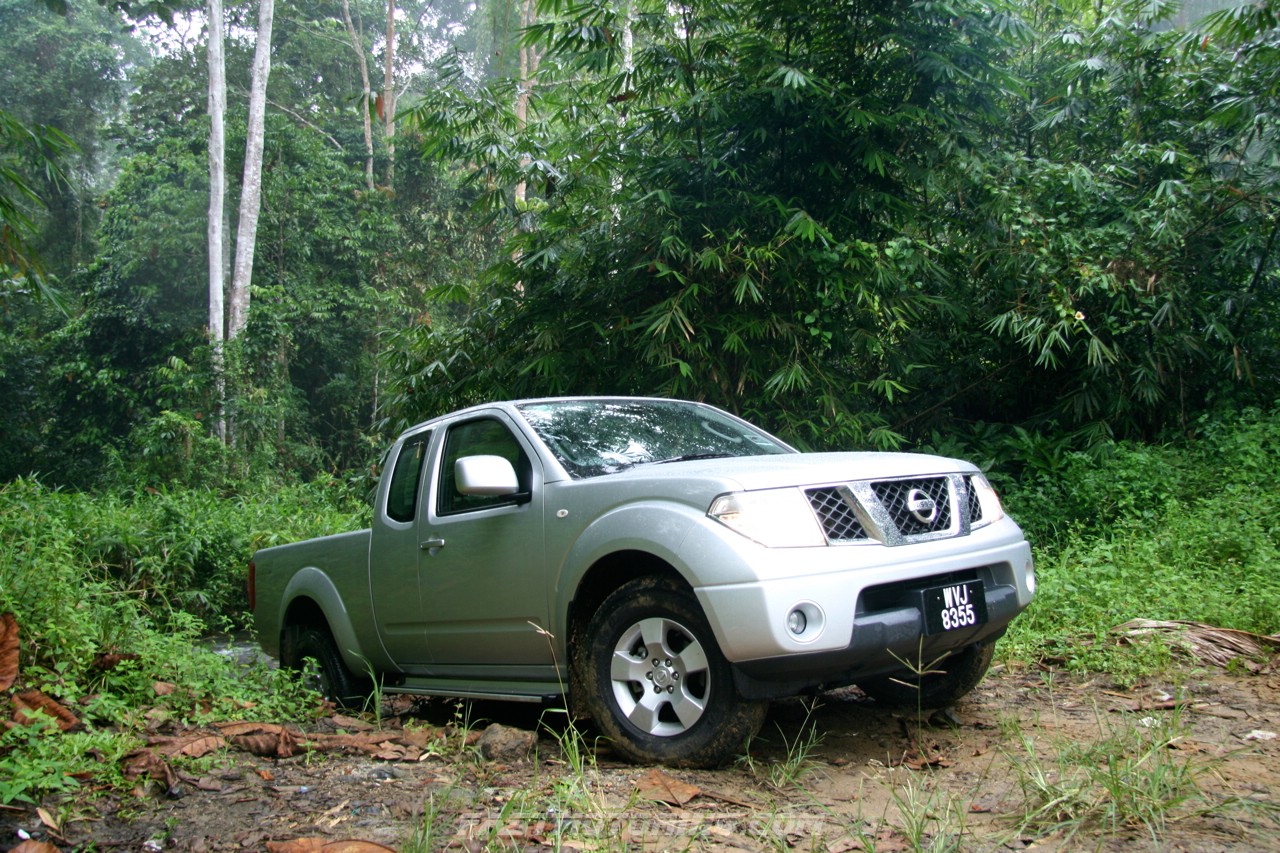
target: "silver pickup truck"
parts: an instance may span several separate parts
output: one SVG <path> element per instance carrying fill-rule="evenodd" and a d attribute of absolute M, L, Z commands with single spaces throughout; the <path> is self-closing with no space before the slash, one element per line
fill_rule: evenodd
<path fill-rule="evenodd" d="M 339 701 L 358 702 L 374 675 L 386 692 L 534 701 L 567 698 L 573 712 L 588 716 L 619 752 L 635 761 L 709 767 L 732 757 L 761 725 L 768 699 L 855 684 L 879 702 L 928 707 L 952 702 L 973 688 L 989 667 L 994 642 L 1033 598 L 1035 579 L 1030 548 L 980 471 L 968 463 L 933 456 L 895 453 L 802 453 L 749 423 L 705 404 L 648 398 L 557 398 L 482 405 L 422 423 L 401 435 L 388 454 L 373 508 L 372 529 L 261 550 L 250 566 L 250 599 L 262 645 L 290 668 L 314 659 L 323 691 Z"/>

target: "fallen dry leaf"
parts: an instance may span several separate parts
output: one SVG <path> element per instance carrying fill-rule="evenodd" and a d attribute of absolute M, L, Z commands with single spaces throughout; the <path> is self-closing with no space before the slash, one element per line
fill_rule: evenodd
<path fill-rule="evenodd" d="M 334 726 L 340 729 L 348 729 L 358 731 L 368 731 L 374 728 L 373 724 L 357 718 L 339 714 L 334 714 L 330 719 Z"/>
<path fill-rule="evenodd" d="M 203 776 L 192 781 L 188 780 L 196 789 L 215 793 L 219 793 L 223 791 L 225 787 L 222 781 L 212 776 Z"/>
<path fill-rule="evenodd" d="M 19 635 L 17 621 L 12 613 L 6 613 L 0 616 L 0 690 L 8 690 L 16 680 L 18 674 L 19 656 Z"/>
<path fill-rule="evenodd" d="M 311 837 L 278 842 L 269 840 L 265 845 L 269 853 L 379 853 L 379 851 L 390 851 L 394 853 L 394 849 L 372 842 L 354 839 L 335 840 L 319 837 Z"/>
<path fill-rule="evenodd" d="M 653 768 L 636 782 L 636 791 L 644 797 L 673 805 L 683 806 L 702 792 L 694 785 L 682 782 L 657 768 Z"/>
<path fill-rule="evenodd" d="M 48 810 L 43 807 L 37 807 L 37 814 L 43 824 L 55 834 L 60 834 L 61 828 L 58 822 Z"/>
<path fill-rule="evenodd" d="M 147 777 L 155 781 L 163 784 L 166 790 L 173 788 L 177 781 L 176 774 L 165 759 L 154 751 L 148 748 L 135 751 L 126 756 L 123 760 L 122 773 L 127 780 L 134 781 Z"/>
<path fill-rule="evenodd" d="M 399 738 L 405 742 L 420 749 L 426 749 L 445 740 L 447 736 L 443 730 L 437 729 L 415 729 L 402 730 L 399 734 Z"/>
<path fill-rule="evenodd" d="M 228 738 L 232 744 L 255 755 L 266 757 L 274 757 L 285 758 L 292 757 L 297 751 L 297 743 L 293 735 L 286 729 L 281 728 L 278 732 L 264 732 L 255 734 L 237 735 Z"/>
<path fill-rule="evenodd" d="M 10 853 L 60 853 L 59 848 L 50 843 L 28 839 L 21 842 L 15 847 L 10 848 Z"/>
<path fill-rule="evenodd" d="M 30 714 L 39 711 L 52 718 L 57 724 L 60 730 L 67 731 L 79 725 L 80 721 L 74 714 L 59 703 L 38 690 L 29 690 L 14 695 L 11 699 L 14 706 L 13 719 L 18 724 L 28 724 L 34 721 Z"/>
<path fill-rule="evenodd" d="M 421 751 L 387 741 L 381 744 L 370 754 L 374 757 L 384 760 L 409 761 L 416 761 Z"/>
<path fill-rule="evenodd" d="M 100 671 L 108 671 L 115 668 L 121 663 L 125 661 L 131 661 L 140 659 L 140 655 L 133 653 L 99 653 L 94 658 L 91 664 L 91 668 Z"/>
<path fill-rule="evenodd" d="M 226 740 L 221 736 L 202 733 L 195 733 L 174 738 L 152 739 L 151 744 L 162 754 L 168 756 L 180 755 L 192 758 L 198 758 L 226 747 Z"/>
<path fill-rule="evenodd" d="M 1227 629 L 1190 621 L 1169 621 L 1134 619 L 1117 626 L 1113 631 L 1132 637 L 1151 635 L 1161 635 L 1169 639 L 1172 647 L 1183 651 L 1204 662 L 1223 667 L 1241 659 L 1263 658 L 1280 653 L 1280 634 L 1267 636 L 1234 629 Z M 1245 667 L 1256 671 L 1258 667 L 1247 662 Z"/>
<path fill-rule="evenodd" d="M 232 721 L 234 722 L 216 723 L 215 727 L 228 737 L 239 735 L 262 733 L 277 733 L 284 730 L 283 726 L 276 724 L 256 722 Z"/>

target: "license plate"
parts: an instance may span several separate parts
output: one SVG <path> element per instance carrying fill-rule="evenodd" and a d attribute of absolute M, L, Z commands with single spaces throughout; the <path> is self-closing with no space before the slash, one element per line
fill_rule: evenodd
<path fill-rule="evenodd" d="M 926 635 L 972 627 L 987 622 L 987 610 L 981 581 L 969 581 L 958 584 L 929 588 L 922 591 L 922 607 L 925 618 Z"/>

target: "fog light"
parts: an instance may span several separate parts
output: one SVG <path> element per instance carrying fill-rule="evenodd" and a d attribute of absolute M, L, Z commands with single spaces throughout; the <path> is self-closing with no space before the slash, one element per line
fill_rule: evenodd
<path fill-rule="evenodd" d="M 1033 563 L 1028 560 L 1026 567 L 1026 580 L 1028 592 L 1029 594 L 1034 595 L 1037 583 L 1036 580 L 1036 576 Z"/>
<path fill-rule="evenodd" d="M 804 612 L 800 609 L 794 609 L 789 614 L 787 620 L 787 627 L 793 634 L 798 635 L 803 634 L 806 629 L 808 624 L 808 620 Z"/>

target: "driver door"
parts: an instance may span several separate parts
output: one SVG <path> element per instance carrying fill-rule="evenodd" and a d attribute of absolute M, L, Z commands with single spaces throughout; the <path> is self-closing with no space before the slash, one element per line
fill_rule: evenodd
<path fill-rule="evenodd" d="M 540 466 L 525 438 L 498 412 L 449 424 L 433 479 L 431 497 L 421 522 L 420 576 L 424 621 L 433 674 L 463 676 L 480 668 L 502 668 L 515 678 L 523 667 L 543 667 L 554 663 L 550 641 L 533 627 L 548 625 L 549 601 L 544 554 L 543 507 Z M 498 455 L 513 463 L 521 491 L 517 495 L 485 496 L 460 494 L 455 483 L 455 462 L 464 456 Z"/>

